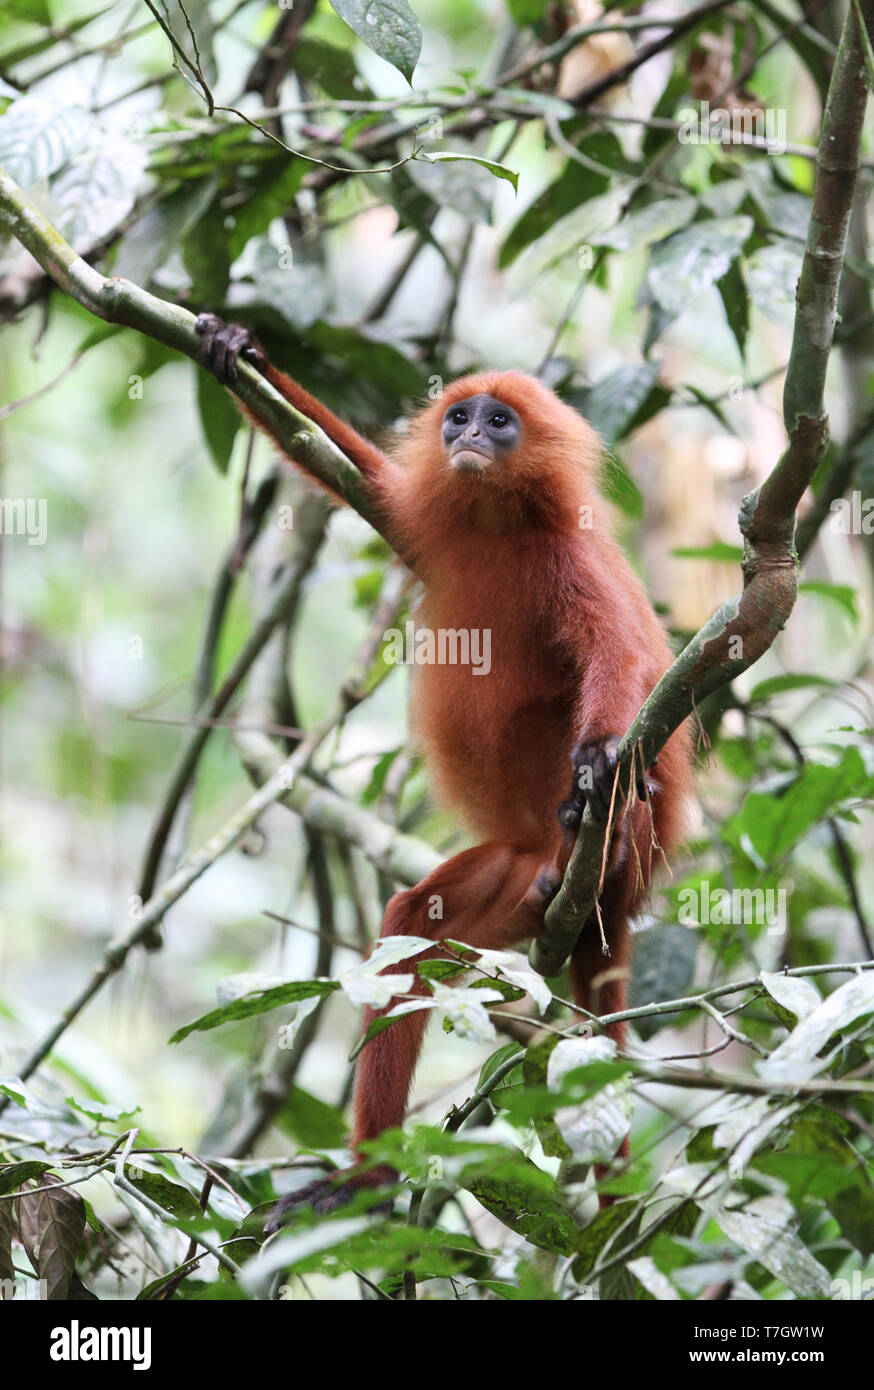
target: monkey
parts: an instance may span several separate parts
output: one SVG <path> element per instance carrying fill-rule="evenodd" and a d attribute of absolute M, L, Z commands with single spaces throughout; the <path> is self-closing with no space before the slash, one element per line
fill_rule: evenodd
<path fill-rule="evenodd" d="M 417 414 L 390 453 L 376 447 L 269 362 L 248 329 L 204 313 L 197 319 L 204 363 L 223 385 L 233 385 L 240 357 L 255 367 L 282 396 L 323 430 L 357 467 L 376 510 L 424 589 L 417 624 L 431 630 L 489 631 L 492 669 L 486 674 L 458 663 L 417 666 L 411 703 L 413 730 L 425 749 L 437 796 L 461 815 L 480 842 L 455 855 L 387 903 L 381 934 L 457 940 L 472 948 L 507 949 L 539 935 L 547 907 L 562 881 L 585 806 L 603 824 L 612 806 L 619 741 L 672 659 L 664 629 L 613 533 L 597 484 L 602 448 L 600 439 L 582 415 L 535 378 L 520 371 L 484 371 L 455 380 Z M 645 901 L 657 854 L 670 855 L 684 834 L 691 782 L 691 750 L 687 727 L 681 725 L 614 812 L 614 826 L 597 912 L 586 922 L 569 963 L 574 1002 L 601 1015 L 623 1011 L 632 919 Z M 427 1011 L 414 1011 L 373 1037 L 359 1053 L 354 1091 L 352 1148 L 362 1161 L 281 1199 L 273 1226 L 301 1203 L 325 1213 L 349 1200 L 356 1191 L 396 1181 L 397 1174 L 385 1165 L 367 1166 L 360 1145 L 401 1124 L 426 1025 Z M 619 1021 L 606 1029 L 621 1049 L 626 1029 Z M 437 921 L 428 910 L 435 901 L 443 907 Z M 367 1009 L 364 1030 L 376 1015 Z"/>

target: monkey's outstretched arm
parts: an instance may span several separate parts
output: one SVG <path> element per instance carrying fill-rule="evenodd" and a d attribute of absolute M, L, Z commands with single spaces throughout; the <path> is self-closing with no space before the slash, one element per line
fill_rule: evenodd
<path fill-rule="evenodd" d="M 260 345 L 248 329 L 238 324 L 228 324 L 214 314 L 204 313 L 198 317 L 196 328 L 202 337 L 204 361 L 222 385 L 232 384 L 236 380 L 237 362 L 240 357 L 258 370 L 282 396 L 323 430 L 351 461 L 374 488 L 383 491 L 394 465 L 380 450 L 337 416 L 292 379 L 270 364 Z M 253 423 L 266 427 L 253 418 Z"/>

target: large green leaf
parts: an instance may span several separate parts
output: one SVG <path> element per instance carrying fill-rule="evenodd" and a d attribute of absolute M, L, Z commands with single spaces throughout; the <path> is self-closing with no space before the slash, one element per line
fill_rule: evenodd
<path fill-rule="evenodd" d="M 422 44 L 422 30 L 415 15 L 405 0 L 331 0 L 332 7 L 367 46 L 401 72 L 410 81 L 419 58 Z"/>
<path fill-rule="evenodd" d="M 242 420 L 228 393 L 209 372 L 196 367 L 197 400 L 203 431 L 212 457 L 220 473 L 226 473 L 236 435 Z"/>
<path fill-rule="evenodd" d="M 343 1145 L 346 1130 L 345 1121 L 342 1114 L 334 1107 L 321 1100 L 299 1086 L 293 1085 L 287 1094 L 276 1120 L 281 1129 L 296 1139 L 301 1146 L 311 1149 L 337 1148 Z"/>
<path fill-rule="evenodd" d="M 839 807 L 846 799 L 870 797 L 874 791 L 874 778 L 868 774 L 859 750 L 849 746 L 837 762 L 830 764 L 809 762 L 799 773 L 787 790 L 780 795 L 754 791 L 749 795 L 738 813 L 723 830 L 726 841 L 741 846 L 747 842 L 764 865 L 772 865 L 778 862 L 804 834 Z"/>
<path fill-rule="evenodd" d="M 93 119 L 83 107 L 61 103 L 35 95 L 27 95 L 12 103 L 0 119 L 0 163 L 9 175 L 24 188 L 51 175 L 64 166 L 87 141 L 93 128 Z"/>
<path fill-rule="evenodd" d="M 580 406 L 587 419 L 610 446 L 623 438 L 664 406 L 670 397 L 668 392 L 657 384 L 659 369 L 656 363 L 625 364 L 611 371 L 586 392 Z"/>
<path fill-rule="evenodd" d="M 648 279 L 649 290 L 657 303 L 668 314 L 677 315 L 703 291 L 715 284 L 725 276 L 731 264 L 739 255 L 753 231 L 753 220 L 746 215 L 723 219 L 707 219 L 675 234 L 652 250 Z"/>
<path fill-rule="evenodd" d="M 177 1030 L 169 1039 L 170 1043 L 179 1043 L 194 1031 L 208 1031 L 229 1022 L 234 1022 L 263 1013 L 290 1003 L 314 997 L 323 997 L 340 988 L 334 981 L 293 981 L 237 999 L 212 1011 Z"/>
<path fill-rule="evenodd" d="M 459 1178 L 460 1185 L 472 1193 L 481 1204 L 507 1226 L 540 1248 L 567 1255 L 574 1250 L 577 1228 L 553 1179 L 520 1153 L 510 1156 L 499 1154 L 487 1164 L 466 1169 Z"/>
<path fill-rule="evenodd" d="M 688 927 L 677 925 L 662 925 L 646 931 L 638 932 L 632 937 L 632 955 L 629 1006 L 637 1008 L 685 996 L 689 989 L 694 973 L 698 942 L 698 934 Z M 676 1015 L 656 1016 L 637 1020 L 636 1026 L 644 1037 L 649 1037 L 661 1027 L 676 1022 Z"/>
<path fill-rule="evenodd" d="M 564 217 L 606 191 L 609 181 L 605 174 L 570 160 L 560 174 L 533 202 L 513 224 L 502 245 L 499 257 L 499 266 L 506 267 L 529 245 L 537 240 Z M 598 132 L 583 139 L 578 146 L 581 152 L 592 159 L 611 168 L 622 168 L 624 163 L 621 151 L 613 134 Z"/>
<path fill-rule="evenodd" d="M 671 235 L 687 224 L 695 213 L 697 202 L 693 196 L 657 200 L 629 214 L 608 231 L 593 235 L 591 239 L 594 244 L 609 246 L 617 250 L 634 251 L 644 248 Z"/>

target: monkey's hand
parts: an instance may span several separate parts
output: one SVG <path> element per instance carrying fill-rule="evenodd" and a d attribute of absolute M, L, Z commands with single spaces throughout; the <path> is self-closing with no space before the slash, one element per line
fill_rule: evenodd
<path fill-rule="evenodd" d="M 572 787 L 570 797 L 558 807 L 558 818 L 563 827 L 574 833 L 579 826 L 584 809 L 587 803 L 596 822 L 603 823 L 607 821 L 612 800 L 615 810 L 623 804 L 618 787 L 614 800 L 614 784 L 621 738 L 617 735 L 608 735 L 596 740 L 581 740 L 574 749 L 572 755 Z M 637 779 L 637 794 L 640 800 L 647 800 L 647 779 L 642 776 Z"/>
<path fill-rule="evenodd" d="M 203 362 L 223 386 L 236 382 L 238 358 L 242 358 L 263 373 L 267 365 L 267 358 L 254 336 L 243 325 L 226 323 L 213 313 L 202 313 L 198 318 L 195 326 L 203 341 Z"/>
<path fill-rule="evenodd" d="M 361 1191 L 378 1188 L 395 1182 L 398 1176 L 395 1170 L 385 1164 L 365 1171 L 354 1169 L 339 1170 L 328 1177 L 316 1180 L 282 1198 L 274 1208 L 265 1227 L 265 1233 L 271 1234 L 279 1230 L 297 1210 L 309 1206 L 316 1214 L 323 1215 L 330 1213 L 347 1204 Z M 369 1210 L 376 1214 L 390 1214 L 393 1208 L 393 1199 L 389 1197 L 372 1205 Z"/>

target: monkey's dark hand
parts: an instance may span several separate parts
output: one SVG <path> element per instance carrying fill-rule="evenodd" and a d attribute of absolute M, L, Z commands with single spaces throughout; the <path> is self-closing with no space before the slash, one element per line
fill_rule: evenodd
<path fill-rule="evenodd" d="M 389 1184 L 397 1180 L 397 1172 L 385 1165 L 362 1172 L 354 1170 L 341 1170 L 326 1178 L 318 1179 L 283 1197 L 274 1208 L 265 1227 L 265 1233 L 269 1235 L 279 1230 L 296 1211 L 308 1206 L 318 1215 L 328 1214 L 348 1204 L 359 1192 Z M 388 1198 L 371 1206 L 369 1210 L 375 1214 L 391 1214 L 393 1207 L 393 1198 Z"/>
<path fill-rule="evenodd" d="M 558 818 L 563 827 L 572 832 L 578 829 L 585 806 L 589 805 L 595 822 L 603 823 L 607 821 L 611 803 L 617 764 L 617 756 L 621 738 L 617 735 L 609 735 L 597 740 L 581 740 L 572 753 L 573 774 L 571 796 L 558 807 Z M 642 775 L 637 782 L 637 794 L 640 800 L 646 800 L 647 792 L 646 780 Z M 621 800 L 618 788 L 614 809 Z"/>
<path fill-rule="evenodd" d="M 213 313 L 202 313 L 198 318 L 195 326 L 203 341 L 203 362 L 223 386 L 236 382 L 238 358 L 242 357 L 259 371 L 263 372 L 267 364 L 266 356 L 252 334 L 243 325 L 226 323 Z"/>

